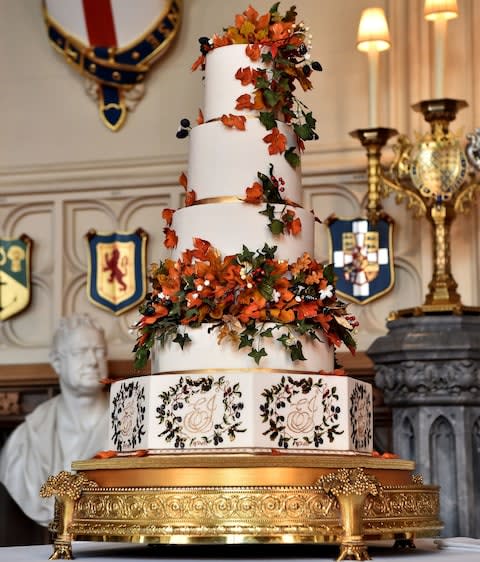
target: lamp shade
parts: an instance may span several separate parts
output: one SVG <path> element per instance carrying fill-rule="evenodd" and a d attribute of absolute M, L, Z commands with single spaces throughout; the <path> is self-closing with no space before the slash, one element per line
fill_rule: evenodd
<path fill-rule="evenodd" d="M 388 26 L 383 9 L 376 7 L 363 10 L 359 24 L 357 38 L 357 49 L 361 51 L 383 51 L 390 48 L 390 38 Z"/>
<path fill-rule="evenodd" d="M 457 18 L 458 16 L 458 11 L 457 0 L 425 0 L 424 9 L 424 15 L 426 20 L 433 21 L 441 19 L 445 20 Z"/>

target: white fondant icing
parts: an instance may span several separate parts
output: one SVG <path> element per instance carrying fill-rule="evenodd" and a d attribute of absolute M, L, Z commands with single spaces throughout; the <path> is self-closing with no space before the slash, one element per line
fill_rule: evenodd
<path fill-rule="evenodd" d="M 371 385 L 345 376 L 336 376 L 272 373 L 247 373 L 233 370 L 226 373 L 168 374 L 134 378 L 114 383 L 111 389 L 112 398 L 125 392 L 125 384 L 145 387 L 148 404 L 141 422 L 132 427 L 131 435 L 143 434 L 141 445 L 134 447 L 122 446 L 130 441 L 127 435 L 120 448 L 117 441 L 111 440 L 110 447 L 123 453 L 145 448 L 156 451 L 193 453 L 210 451 L 227 452 L 281 450 L 286 453 L 308 452 L 313 453 L 348 452 L 371 453 L 373 444 L 373 414 Z M 115 409 L 112 405 L 115 420 Z"/>
<path fill-rule="evenodd" d="M 302 208 L 293 209 L 302 222 L 301 232 L 296 235 L 287 234 L 273 235 L 268 227 L 268 218 L 258 213 L 265 208 L 265 204 L 256 205 L 239 202 L 195 205 L 180 209 L 173 216 L 172 227 L 178 237 L 178 243 L 172 254 L 172 259 L 177 259 L 183 251 L 193 247 L 193 238 L 200 238 L 209 242 L 224 256 L 231 255 L 241 252 L 243 244 L 253 251 L 262 249 L 265 243 L 271 246 L 277 246 L 276 258 L 294 262 L 305 252 L 313 255 L 314 233 L 314 218 L 312 213 Z M 279 213 L 284 209 L 285 205 L 274 205 Z"/>
<path fill-rule="evenodd" d="M 246 93 L 251 94 L 255 88 L 253 84 L 243 86 L 240 80 L 236 79 L 235 75 L 239 69 L 250 67 L 255 69 L 265 67 L 261 60 L 253 62 L 246 54 L 246 44 L 236 44 L 217 48 L 210 52 L 206 58 L 204 100 L 204 117 L 206 121 L 218 118 L 225 114 L 258 115 L 258 111 L 246 109 L 240 110 L 236 109 L 237 98 Z"/>
<path fill-rule="evenodd" d="M 293 168 L 286 160 L 282 154 L 269 155 L 267 143 L 262 140 L 269 133 L 258 119 L 247 119 L 245 131 L 228 128 L 218 121 L 204 124 L 193 128 L 190 134 L 188 175 L 189 188 L 194 189 L 198 199 L 231 195 L 245 197 L 245 189 L 258 180 L 258 171 L 269 176 L 269 166 L 273 163 L 273 175 L 285 181 L 285 191 L 280 194 L 299 204 L 302 202 L 300 166 Z M 296 138 L 291 127 L 282 122 L 277 122 L 280 132 L 287 136 L 287 147 L 296 147 Z"/>
<path fill-rule="evenodd" d="M 157 341 L 153 349 L 151 370 L 154 374 L 166 372 L 181 372 L 185 370 L 200 369 L 213 369 L 218 368 L 230 370 L 241 369 L 272 369 L 294 371 L 332 371 L 334 367 L 333 349 L 326 341 L 317 341 L 305 336 L 299 338 L 294 334 L 295 338 L 300 339 L 306 360 L 292 362 L 289 352 L 277 339 L 284 333 L 289 333 L 284 329 L 275 329 L 272 337 L 264 337 L 255 342 L 256 347 L 265 348 L 267 356 L 262 358 L 258 366 L 248 354 L 251 350 L 247 348 L 238 349 L 238 342 L 233 342 L 225 338 L 219 344 L 217 340 L 219 333 L 219 328 L 213 329 L 211 333 L 207 332 L 212 325 L 204 324 L 197 328 L 184 329 L 192 341 L 184 346 L 183 351 L 177 343 L 169 342 L 163 347 Z M 263 330 L 275 325 L 266 323 Z M 320 332 L 319 337 L 323 339 Z"/>

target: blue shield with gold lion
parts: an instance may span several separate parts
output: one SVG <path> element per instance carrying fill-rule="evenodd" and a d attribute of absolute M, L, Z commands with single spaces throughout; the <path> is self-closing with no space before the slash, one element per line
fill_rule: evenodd
<path fill-rule="evenodd" d="M 98 233 L 93 229 L 87 234 L 89 266 L 88 270 L 87 291 L 89 298 L 95 305 L 119 315 L 132 308 L 142 301 L 146 293 L 146 246 L 148 236 L 141 228 L 134 232 L 128 233 L 113 232 L 109 233 Z"/>

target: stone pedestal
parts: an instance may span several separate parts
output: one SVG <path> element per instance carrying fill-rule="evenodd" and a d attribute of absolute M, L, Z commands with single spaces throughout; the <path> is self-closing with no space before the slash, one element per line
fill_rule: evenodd
<path fill-rule="evenodd" d="M 367 352 L 375 366 L 377 386 L 383 390 L 385 403 L 393 409 L 393 436 L 394 452 L 405 458 L 416 461 L 416 470 L 424 476 L 426 482 L 440 484 L 441 516 L 445 524 L 443 536 L 467 536 L 480 538 L 480 315 L 461 316 L 436 314 L 418 317 L 400 318 L 388 323 L 388 334 L 375 340 Z"/>

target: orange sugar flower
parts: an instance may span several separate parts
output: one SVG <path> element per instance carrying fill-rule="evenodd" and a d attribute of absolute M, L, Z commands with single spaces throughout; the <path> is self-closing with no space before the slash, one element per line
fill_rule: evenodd
<path fill-rule="evenodd" d="M 245 202 L 252 204 L 260 204 L 263 199 L 264 194 L 263 190 L 263 186 L 258 182 L 254 182 L 251 187 L 246 187 L 246 193 Z"/>
<path fill-rule="evenodd" d="M 311 257 L 305 252 L 302 256 L 298 258 L 294 264 L 290 267 L 290 269 L 293 275 L 297 275 L 302 272 L 308 269 L 312 261 Z"/>
<path fill-rule="evenodd" d="M 163 229 L 165 235 L 164 244 L 166 248 L 171 249 L 176 247 L 178 243 L 178 238 L 175 231 L 174 230 L 167 227 Z"/>
<path fill-rule="evenodd" d="M 232 42 L 230 38 L 226 36 L 218 36 L 216 33 L 212 38 L 212 40 L 214 48 L 222 47 L 231 44 Z"/>
<path fill-rule="evenodd" d="M 274 127 L 271 131 L 271 133 L 265 136 L 263 139 L 269 146 L 269 154 L 271 155 L 285 152 L 286 148 L 286 142 L 287 140 L 285 135 L 281 133 L 277 127 Z"/>
<path fill-rule="evenodd" d="M 165 221 L 167 225 L 167 226 L 171 226 L 172 221 L 175 211 L 174 209 L 166 208 L 162 210 L 162 217 Z"/>
<path fill-rule="evenodd" d="M 196 258 L 201 260 L 206 259 L 208 250 L 209 251 L 211 247 L 211 243 L 207 241 L 200 238 L 194 238 L 193 241 L 194 248 L 193 255 Z"/>
<path fill-rule="evenodd" d="M 280 41 L 289 38 L 291 34 L 292 28 L 292 22 L 276 22 L 270 26 L 270 36 L 273 41 Z"/>
<path fill-rule="evenodd" d="M 245 127 L 246 119 L 244 116 L 230 114 L 228 115 L 223 114 L 221 118 L 221 122 L 226 126 L 232 128 L 236 128 L 240 130 L 245 130 L 246 126 Z"/>
<path fill-rule="evenodd" d="M 196 122 L 197 122 L 198 125 L 200 125 L 204 123 L 204 117 L 203 113 L 201 109 L 199 109 L 199 110 Z"/>
<path fill-rule="evenodd" d="M 318 305 L 316 301 L 311 301 L 309 302 L 300 302 L 296 307 L 297 317 L 300 321 L 307 318 L 311 318 L 317 315 L 318 309 Z"/>

